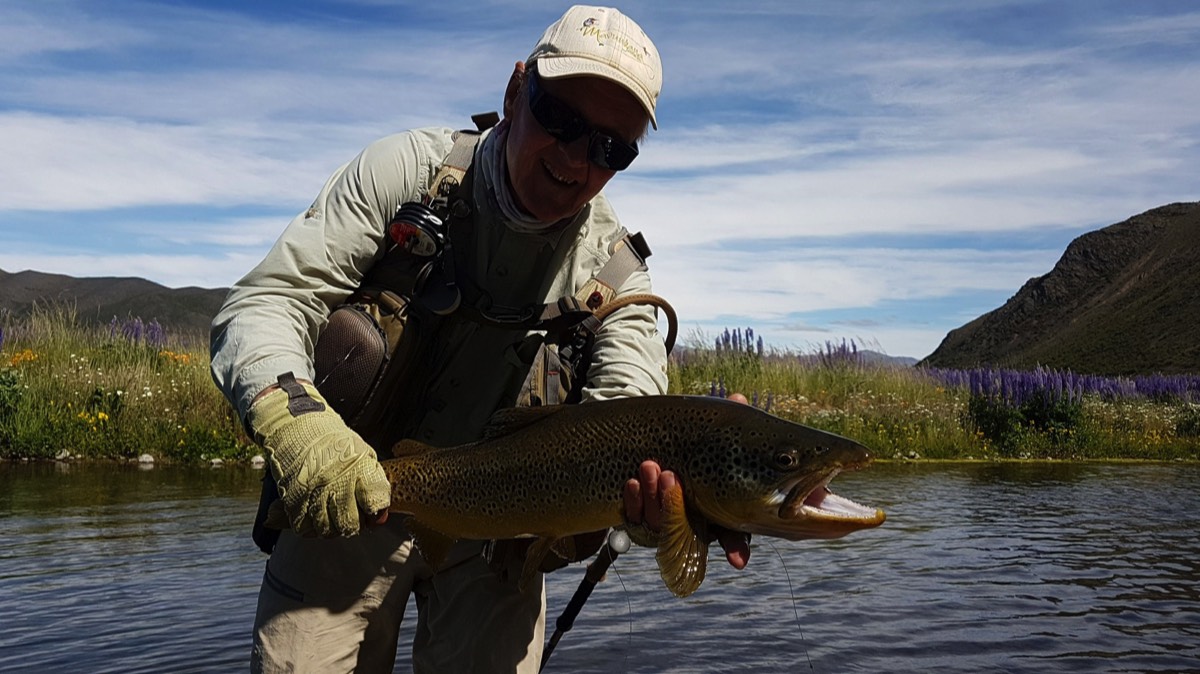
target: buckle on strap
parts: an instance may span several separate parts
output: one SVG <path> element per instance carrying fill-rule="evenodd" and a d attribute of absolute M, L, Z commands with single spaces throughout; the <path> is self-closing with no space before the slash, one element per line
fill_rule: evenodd
<path fill-rule="evenodd" d="M 562 331 L 580 324 L 593 316 L 593 311 L 574 296 L 565 296 L 560 298 L 555 302 L 546 305 L 541 314 L 537 328 L 552 333 Z"/>

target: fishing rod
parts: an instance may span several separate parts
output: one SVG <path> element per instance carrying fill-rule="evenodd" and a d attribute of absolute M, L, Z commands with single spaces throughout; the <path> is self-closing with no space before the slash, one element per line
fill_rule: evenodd
<path fill-rule="evenodd" d="M 552 653 L 564 634 L 572 629 L 575 620 L 595 587 L 604 577 L 608 569 L 619 555 L 629 550 L 631 546 L 631 540 L 626 532 L 614 529 L 610 533 L 606 544 L 594 560 L 587 566 L 584 576 L 568 604 L 556 621 L 556 628 L 542 655 L 539 673 L 544 670 Z"/>

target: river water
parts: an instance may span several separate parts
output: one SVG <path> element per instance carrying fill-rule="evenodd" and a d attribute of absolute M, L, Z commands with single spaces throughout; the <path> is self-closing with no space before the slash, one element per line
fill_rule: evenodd
<path fill-rule="evenodd" d="M 881 464 L 834 481 L 834 491 L 888 511 L 884 527 L 828 542 L 755 541 L 750 567 L 738 573 L 713 556 L 707 581 L 694 596 L 683 600 L 672 597 L 657 578 L 652 551 L 638 548 L 621 557 L 552 656 L 547 672 L 1100 672 L 1200 672 L 1200 466 L 1088 464 Z M 0 672 L 220 672 L 245 670 L 255 601 L 265 559 L 248 540 L 249 523 L 256 503 L 259 472 L 244 468 L 203 468 L 0 463 Z M 577 565 L 548 577 L 551 618 L 561 611 L 583 570 Z M 407 671 L 406 644 L 396 671 Z M 402 643 L 411 639 L 411 625 L 404 625 Z"/>

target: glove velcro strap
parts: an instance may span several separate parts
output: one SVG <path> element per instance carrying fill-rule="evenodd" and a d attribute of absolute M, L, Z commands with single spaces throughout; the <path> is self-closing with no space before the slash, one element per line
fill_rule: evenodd
<path fill-rule="evenodd" d="M 307 389 L 297 380 L 292 372 L 288 372 L 279 376 L 277 381 L 280 388 L 288 394 L 288 411 L 294 417 L 311 412 L 323 412 L 326 408 L 325 404 L 321 401 L 312 397 Z"/>

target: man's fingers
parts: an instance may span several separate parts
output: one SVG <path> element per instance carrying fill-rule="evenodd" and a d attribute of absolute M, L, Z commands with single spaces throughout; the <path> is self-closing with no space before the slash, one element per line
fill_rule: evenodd
<path fill-rule="evenodd" d="M 626 517 L 630 523 L 639 524 L 643 521 L 643 513 L 641 493 L 641 484 L 639 480 L 635 478 L 631 478 L 625 485 L 623 492 L 623 497 L 626 513 Z"/>
<path fill-rule="evenodd" d="M 645 461 L 639 467 L 639 479 L 641 487 L 641 505 L 643 521 L 651 530 L 656 531 L 660 528 L 661 519 L 660 488 L 659 481 L 661 470 L 656 461 Z"/>
<path fill-rule="evenodd" d="M 725 529 L 717 533 L 719 542 L 725 552 L 728 563 L 736 569 L 742 569 L 747 565 L 750 555 L 749 536 L 741 532 Z"/>
<path fill-rule="evenodd" d="M 661 470 L 657 462 L 653 461 L 644 461 L 639 467 L 639 478 L 643 486 L 644 496 L 648 499 L 657 501 L 659 492 L 658 481 Z"/>

